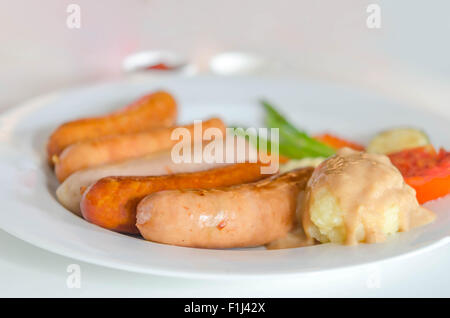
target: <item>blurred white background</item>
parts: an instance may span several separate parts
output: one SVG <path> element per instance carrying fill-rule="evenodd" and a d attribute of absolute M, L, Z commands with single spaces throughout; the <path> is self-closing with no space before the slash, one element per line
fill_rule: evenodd
<path fill-rule="evenodd" d="M 84 83 L 115 79 L 123 76 L 122 63 L 125 57 L 138 51 L 167 49 L 184 55 L 197 66 L 200 73 L 208 73 L 210 59 L 221 52 L 240 51 L 256 54 L 280 65 L 274 75 L 294 75 L 347 83 L 367 88 L 413 106 L 441 112 L 450 117 L 450 0 L 271 0 L 95 0 L 0 0 L 0 111 L 33 96 Z M 215 284 L 208 282 L 173 279 L 127 273 L 82 263 L 85 280 L 82 290 L 66 289 L 66 266 L 74 260 L 40 250 L 0 231 L 0 249 L 3 255 L 0 259 L 0 285 L 9 287 L 0 289 L 0 296 L 204 296 L 356 296 L 449 296 L 449 275 L 445 275 L 449 262 L 449 245 L 418 259 L 386 263 L 382 268 L 383 289 L 366 289 L 366 269 L 354 269 L 319 277 L 313 276 L 300 280 L 248 283 L 235 282 Z M 377 3 L 381 9 L 381 29 L 369 29 L 366 24 L 368 4 Z M 69 29 L 66 24 L 68 4 L 78 4 L 81 9 L 81 29 Z"/>
<path fill-rule="evenodd" d="M 208 63 L 211 57 L 223 51 L 242 51 L 254 53 L 283 64 L 282 72 L 346 82 L 367 87 L 410 104 L 448 112 L 450 101 L 450 45 L 448 41 L 450 2 L 445 0 L 422 1 L 418 0 L 346 0 L 338 1 L 326 0 L 306 1 L 232 0 L 222 1 L 200 0 L 95 0 L 46 0 L 40 1 L 0 0 L 0 108 L 5 108 L 34 95 L 90 81 L 98 81 L 122 76 L 121 65 L 125 56 L 138 51 L 150 49 L 169 49 L 185 55 L 204 73 L 208 71 Z M 73 2 L 81 7 L 81 29 L 69 29 L 66 24 L 67 6 Z M 369 29 L 366 24 L 367 6 L 373 2 L 381 7 L 381 29 Z"/>

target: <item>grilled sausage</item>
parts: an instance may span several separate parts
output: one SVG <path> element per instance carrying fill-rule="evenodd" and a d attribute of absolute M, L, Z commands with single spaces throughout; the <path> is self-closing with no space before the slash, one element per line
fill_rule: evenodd
<path fill-rule="evenodd" d="M 78 171 L 72 174 L 57 188 L 56 195 L 61 204 L 74 213 L 81 216 L 80 204 L 83 192 L 92 184 L 102 178 L 110 176 L 156 176 L 177 173 L 183 173 L 201 171 L 211 169 L 223 165 L 219 163 L 174 163 L 171 158 L 171 154 L 167 151 L 163 151 L 158 153 L 135 159 L 127 160 L 123 162 L 104 165 L 98 167 L 94 167 Z"/>
<path fill-rule="evenodd" d="M 231 248 L 255 246 L 266 244 L 287 234 L 292 229 L 296 222 L 296 214 L 297 202 L 300 192 L 304 190 L 307 182 L 314 168 L 302 168 L 253 183 L 221 188 L 205 190 L 177 190 L 157 192 L 144 198 L 137 206 L 137 227 L 144 238 L 151 241 L 180 246 L 207 248 Z"/>
<path fill-rule="evenodd" d="M 158 191 L 176 189 L 201 188 L 203 189 L 252 182 L 268 176 L 261 173 L 261 164 L 257 163 L 241 163 L 204 171 L 160 176 L 138 177 L 108 177 L 100 180 L 87 189 L 82 198 L 80 206 L 83 217 L 90 222 L 105 228 L 125 233 L 138 233 L 136 226 L 136 206 L 141 199 L 147 195 Z"/>
<path fill-rule="evenodd" d="M 163 91 L 159 91 L 142 97 L 130 105 L 121 110 L 105 116 L 81 119 L 64 123 L 55 130 L 50 137 L 47 146 L 47 153 L 49 160 L 56 159 L 59 154 L 68 146 L 77 142 L 89 140 L 108 135 L 131 133 L 148 130 L 157 127 L 172 126 L 175 122 L 177 114 L 176 102 L 171 95 Z"/>
<path fill-rule="evenodd" d="M 55 174 L 60 182 L 64 181 L 67 177 L 78 170 L 139 157 L 162 150 L 168 149 L 179 142 L 170 138 L 173 130 L 180 127 L 171 127 L 169 128 L 160 128 L 149 131 L 131 134 L 107 136 L 74 144 L 66 148 L 55 162 Z M 202 130 L 213 127 L 219 129 L 225 134 L 225 125 L 219 118 L 213 118 L 206 121 L 202 122 Z M 194 132 L 194 124 L 191 125 L 181 126 L 189 130 L 192 136 Z"/>

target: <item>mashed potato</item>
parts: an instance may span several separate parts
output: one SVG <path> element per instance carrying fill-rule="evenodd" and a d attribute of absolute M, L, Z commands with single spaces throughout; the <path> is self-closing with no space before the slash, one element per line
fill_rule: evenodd
<path fill-rule="evenodd" d="M 406 231 L 413 227 L 422 225 L 431 222 L 434 218 L 434 214 L 430 211 L 420 207 L 416 199 L 415 191 L 405 183 L 401 174 L 385 155 L 369 154 L 355 151 L 348 148 L 338 150 L 338 154 L 326 160 L 316 169 L 308 183 L 304 211 L 302 217 L 303 225 L 306 235 L 321 242 L 328 242 L 348 244 L 356 244 L 360 242 L 374 243 L 384 241 L 388 235 L 401 231 Z"/>

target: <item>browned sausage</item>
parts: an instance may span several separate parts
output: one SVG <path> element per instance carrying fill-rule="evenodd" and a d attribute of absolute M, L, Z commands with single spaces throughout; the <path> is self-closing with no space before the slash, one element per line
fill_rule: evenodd
<path fill-rule="evenodd" d="M 159 91 L 142 97 L 130 105 L 121 110 L 105 116 L 81 119 L 64 123 L 55 130 L 50 137 L 47 146 L 47 152 L 49 160 L 53 160 L 54 156 L 58 155 L 68 146 L 74 143 L 113 134 L 117 134 L 132 133 L 146 130 L 157 127 L 165 127 L 172 126 L 175 122 L 177 114 L 176 102 L 171 95 L 163 91 Z"/>
<path fill-rule="evenodd" d="M 266 244 L 287 234 L 294 227 L 296 220 L 296 211 L 299 194 L 305 188 L 307 181 L 312 174 L 313 168 L 299 169 L 254 183 L 207 190 L 177 190 L 157 192 L 146 197 L 137 205 L 137 227 L 145 239 L 162 243 L 181 246 L 207 248 L 230 248 L 256 246 Z"/>
<path fill-rule="evenodd" d="M 158 176 L 138 177 L 108 177 L 101 179 L 91 186 L 83 195 L 82 200 L 80 205 L 83 217 L 90 222 L 105 228 L 125 233 L 139 233 L 136 227 L 136 206 L 141 199 L 147 195 L 158 191 L 175 189 L 198 188 L 207 188 L 252 182 L 268 176 L 261 174 L 261 165 L 257 163 L 243 163 L 197 172 Z"/>
<path fill-rule="evenodd" d="M 74 172 L 82 169 L 139 157 L 152 153 L 170 148 L 178 142 L 177 140 L 172 140 L 171 135 L 174 129 L 179 127 L 170 127 L 168 128 L 160 128 L 149 131 L 131 134 L 107 136 L 74 144 L 66 148 L 55 162 L 55 174 L 60 182 L 64 181 L 68 176 Z M 225 134 L 225 125 L 219 118 L 214 118 L 202 122 L 202 130 L 212 127 L 218 128 Z M 190 131 L 191 137 L 194 133 L 194 124 L 190 125 L 182 126 Z"/>

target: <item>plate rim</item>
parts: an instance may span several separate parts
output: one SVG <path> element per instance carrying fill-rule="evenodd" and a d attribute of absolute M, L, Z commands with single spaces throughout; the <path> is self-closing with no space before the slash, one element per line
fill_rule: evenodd
<path fill-rule="evenodd" d="M 368 265 L 369 264 L 373 265 L 389 261 L 408 258 L 424 252 L 433 250 L 449 243 L 450 243 L 450 236 L 444 237 L 430 244 L 415 249 L 374 261 L 365 261 L 350 265 L 335 266 L 330 268 L 314 269 L 303 269 L 300 271 L 291 270 L 282 272 L 273 271 L 269 273 L 243 273 L 239 272 L 216 274 L 218 273 L 172 270 L 157 269 L 150 267 L 146 268 L 118 263 L 112 263 L 103 258 L 94 258 L 90 256 L 83 256 L 81 252 L 67 249 L 62 246 L 58 247 L 44 243 L 45 240 L 32 241 L 35 237 L 24 235 L 24 232 L 17 231 L 0 222 L 0 228 L 11 235 L 39 248 L 70 258 L 96 265 L 116 269 L 133 272 L 173 277 L 196 278 L 219 279 L 229 279 L 271 277 L 280 277 L 293 276 L 333 271 L 343 269 L 349 269 Z M 126 84 L 140 84 L 148 82 L 157 82 L 159 79 L 153 78 L 150 80 L 140 81 L 125 79 L 116 80 L 82 85 L 45 94 L 40 95 L 29 99 L 19 104 L 0 111 L 0 120 L 4 117 L 28 107 L 33 106 L 45 107 L 51 99 L 63 96 L 68 93 L 80 91 L 87 88 L 91 89 L 109 85 Z M 436 114 L 433 110 L 426 113 Z M 264 78 L 254 78 L 258 80 L 264 80 Z M 221 78 L 214 76 L 206 76 L 208 77 Z M 313 81 L 320 84 L 322 81 Z M 325 82 L 328 85 L 335 83 Z M 290 80 L 286 76 L 284 79 Z M 2 128 L 0 125 L 0 134 Z M 178 79 L 181 77 L 174 76 Z M 374 91 L 372 94 L 377 95 Z"/>

